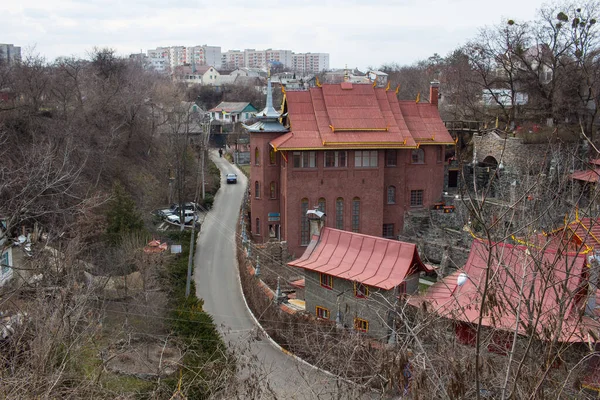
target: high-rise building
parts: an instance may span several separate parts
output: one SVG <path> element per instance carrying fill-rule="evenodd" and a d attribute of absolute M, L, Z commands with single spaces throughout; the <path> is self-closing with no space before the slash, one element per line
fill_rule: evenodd
<path fill-rule="evenodd" d="M 147 51 L 149 66 L 150 64 L 151 68 L 158 72 L 166 72 L 170 70 L 169 51 L 169 47 L 159 47 L 152 50 Z"/>
<path fill-rule="evenodd" d="M 303 53 L 295 54 L 291 50 L 275 49 L 258 50 L 253 49 L 221 51 L 221 46 L 198 45 L 189 47 L 181 46 L 160 47 L 147 51 L 149 62 L 156 71 L 173 71 L 176 66 L 195 64 L 199 66 L 206 65 L 232 70 L 245 67 L 265 69 L 268 64 L 281 64 L 284 68 L 306 73 L 317 73 L 329 69 L 329 53 Z"/>
<path fill-rule="evenodd" d="M 186 47 L 186 55 L 187 63 L 196 65 L 200 66 L 207 65 L 215 67 L 220 67 L 221 63 L 221 47 L 217 46 L 197 45 L 198 46 Z"/>
<path fill-rule="evenodd" d="M 17 62 L 21 60 L 21 47 L 10 44 L 6 44 L 0 43 L 0 63 L 5 62 L 11 64 Z"/>
<path fill-rule="evenodd" d="M 232 70 L 245 66 L 245 52 L 238 50 L 229 50 L 229 51 L 222 53 L 222 68 Z"/>
<path fill-rule="evenodd" d="M 329 68 L 329 53 L 299 53 L 292 55 L 292 69 L 299 72 L 304 73 L 316 73 L 330 69 Z"/>

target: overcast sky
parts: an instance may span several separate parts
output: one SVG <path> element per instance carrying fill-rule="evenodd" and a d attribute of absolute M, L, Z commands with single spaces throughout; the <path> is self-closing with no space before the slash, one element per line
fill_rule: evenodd
<path fill-rule="evenodd" d="M 73 56 L 85 57 L 94 46 L 109 46 L 122 55 L 143 51 L 159 46 L 180 45 L 188 46 L 205 44 L 221 46 L 222 50 L 254 48 L 290 49 L 295 52 L 323 52 L 330 53 L 330 67 L 378 67 L 385 63 L 409 64 L 437 53 L 443 56 L 473 37 L 481 27 L 497 24 L 510 18 L 520 21 L 533 20 L 543 0 L 346 0 L 252 1 L 230 0 L 215 1 L 195 0 L 88 0 L 84 1 L 52 0 L 5 0 L 0 2 L 0 43 L 11 43 L 22 47 L 23 56 L 29 48 L 50 60 L 60 56 Z"/>

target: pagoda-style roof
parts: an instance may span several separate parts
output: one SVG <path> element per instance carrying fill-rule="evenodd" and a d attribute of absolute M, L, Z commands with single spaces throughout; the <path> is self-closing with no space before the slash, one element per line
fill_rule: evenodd
<path fill-rule="evenodd" d="M 413 297 L 408 301 L 418 307 L 426 303 L 429 310 L 441 316 L 455 320 L 475 324 L 479 321 L 482 301 L 482 294 L 487 272 L 489 268 L 489 291 L 495 293 L 494 302 L 488 300 L 486 310 L 481 321 L 482 325 L 510 332 L 518 331 L 522 335 L 530 335 L 530 329 L 535 329 L 537 334 L 546 340 L 556 340 L 560 342 L 587 342 L 590 330 L 596 335 L 600 333 L 600 324 L 591 317 L 582 316 L 586 304 L 585 296 L 581 296 L 587 286 L 586 276 L 587 268 L 585 255 L 574 255 L 558 251 L 499 243 L 488 244 L 481 240 L 474 240 L 466 266 L 431 286 L 424 295 Z M 527 321 L 539 321 L 535 326 L 529 326 Z M 518 307 L 523 302 L 528 306 Z"/>
<path fill-rule="evenodd" d="M 346 82 L 339 84 L 324 84 L 306 91 L 286 91 L 286 103 L 290 132 L 274 139 L 271 143 L 275 150 L 342 149 L 414 148 L 427 144 L 455 144 L 439 115 L 437 107 L 433 104 L 398 101 L 395 91 L 384 88 L 375 88 L 371 85 L 359 85 Z"/>
<path fill-rule="evenodd" d="M 251 125 L 243 125 L 249 133 L 272 132 L 279 132 L 284 133 L 289 131 L 280 121 L 281 115 L 278 111 L 276 111 L 273 105 L 272 92 L 271 80 L 269 76 L 267 83 L 267 95 L 265 108 L 261 111 L 257 112 L 255 117 L 258 121 Z"/>

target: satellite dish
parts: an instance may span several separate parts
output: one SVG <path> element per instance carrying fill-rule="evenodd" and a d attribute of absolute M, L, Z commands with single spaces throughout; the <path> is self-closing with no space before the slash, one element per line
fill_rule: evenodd
<path fill-rule="evenodd" d="M 459 274 L 457 278 L 457 284 L 458 286 L 462 286 L 467 282 L 469 278 L 467 274 L 463 272 Z"/>

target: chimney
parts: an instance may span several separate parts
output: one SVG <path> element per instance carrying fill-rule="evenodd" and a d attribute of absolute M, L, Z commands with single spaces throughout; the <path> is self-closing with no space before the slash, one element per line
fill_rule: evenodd
<path fill-rule="evenodd" d="M 432 81 L 430 84 L 430 97 L 429 95 L 430 100 L 430 104 L 431 104 L 437 107 L 438 106 L 439 90 L 439 81 Z"/>
<path fill-rule="evenodd" d="M 310 225 L 310 236 L 320 236 L 320 231 L 324 225 L 324 221 L 325 213 L 317 209 L 307 210 L 307 217 L 309 221 Z"/>
<path fill-rule="evenodd" d="M 600 273 L 600 250 L 594 250 L 594 255 L 589 256 L 588 259 L 590 268 L 589 273 L 588 299 L 585 311 L 586 315 L 591 316 L 595 315 L 596 303 L 596 298 L 598 287 L 598 281 Z"/>

